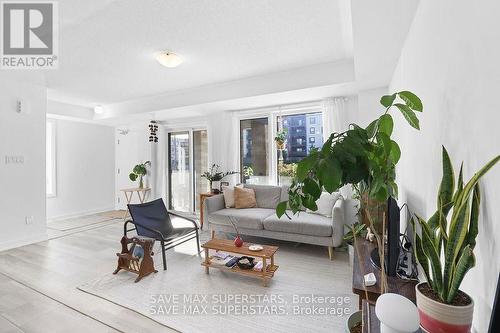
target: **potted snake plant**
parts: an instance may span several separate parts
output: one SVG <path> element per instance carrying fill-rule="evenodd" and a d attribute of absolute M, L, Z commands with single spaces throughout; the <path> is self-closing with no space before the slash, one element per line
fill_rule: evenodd
<path fill-rule="evenodd" d="M 418 216 L 412 218 L 413 227 L 422 229 L 420 235 L 415 231 L 415 255 L 425 274 L 427 281 L 419 283 L 416 287 L 416 296 L 421 325 L 427 332 L 452 333 L 470 332 L 472 323 L 474 302 L 471 297 L 459 289 L 465 275 L 475 264 L 474 249 L 478 232 L 478 227 L 480 203 L 480 191 L 479 180 L 485 174 L 500 160 L 500 155 L 491 160 L 472 177 L 468 182 L 464 184 L 462 166 L 461 166 L 456 187 L 453 167 L 448 153 L 443 146 L 442 154 L 443 174 L 437 199 L 437 212 L 427 221 Z M 447 217 L 451 211 L 451 218 Z"/>

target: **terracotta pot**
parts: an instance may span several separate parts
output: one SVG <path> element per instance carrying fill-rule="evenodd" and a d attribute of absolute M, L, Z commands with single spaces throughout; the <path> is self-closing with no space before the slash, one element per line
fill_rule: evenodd
<path fill-rule="evenodd" d="M 467 295 L 471 300 L 471 303 L 465 306 L 455 306 L 438 302 L 426 296 L 420 292 L 419 287 L 422 285 L 427 284 L 427 282 L 421 282 L 416 287 L 416 296 L 417 306 L 419 314 L 421 327 L 426 331 L 430 333 L 466 333 L 470 332 L 472 324 L 474 303 L 471 297 Z"/>

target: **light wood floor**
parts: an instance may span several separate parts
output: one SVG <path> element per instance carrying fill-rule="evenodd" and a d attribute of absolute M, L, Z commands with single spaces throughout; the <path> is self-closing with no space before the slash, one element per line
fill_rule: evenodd
<path fill-rule="evenodd" d="M 6 251 L 0 252 L 0 332 L 72 332 L 176 332 L 139 314 L 76 289 L 78 285 L 113 271 L 116 265 L 115 253 L 120 249 L 119 241 L 122 234 L 122 221 L 113 224 L 62 233 L 52 234 L 50 240 Z"/>

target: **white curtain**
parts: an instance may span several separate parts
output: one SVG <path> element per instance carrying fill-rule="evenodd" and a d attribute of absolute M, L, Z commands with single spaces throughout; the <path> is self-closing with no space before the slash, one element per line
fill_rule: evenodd
<path fill-rule="evenodd" d="M 324 140 L 328 139 L 332 132 L 341 132 L 347 130 L 348 125 L 347 122 L 347 99 L 344 97 L 331 97 L 323 100 L 322 103 L 323 127 L 323 132 Z"/>
<path fill-rule="evenodd" d="M 240 126 L 237 118 L 233 112 L 225 111 L 213 114 L 209 117 L 208 126 L 209 156 L 209 161 L 210 165 L 215 164 L 220 165 L 223 172 L 230 171 L 239 171 L 239 131 Z M 235 184 L 239 182 L 239 175 L 238 174 L 225 178 L 224 181 L 228 181 L 232 184 Z"/>

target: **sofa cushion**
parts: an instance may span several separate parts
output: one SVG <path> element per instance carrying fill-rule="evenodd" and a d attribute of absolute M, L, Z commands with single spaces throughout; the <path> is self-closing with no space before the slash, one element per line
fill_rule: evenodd
<path fill-rule="evenodd" d="M 249 188 L 254 190 L 256 195 L 257 207 L 262 208 L 275 209 L 279 203 L 281 198 L 281 187 L 277 186 L 265 185 L 259 185 L 245 184 L 245 188 Z"/>
<path fill-rule="evenodd" d="M 287 211 L 287 214 L 291 217 L 291 221 L 285 214 L 279 219 L 275 213 L 264 220 L 263 225 L 265 230 L 306 235 L 327 237 L 332 236 L 333 228 L 332 223 L 332 219 L 324 216 L 303 212 L 301 212 L 297 215 L 293 215 L 292 211 Z"/>
<path fill-rule="evenodd" d="M 243 188 L 236 187 L 234 188 L 235 202 L 235 208 L 239 209 L 252 208 L 257 207 L 255 191 L 253 189 L 247 188 Z"/>
<path fill-rule="evenodd" d="M 276 212 L 272 209 L 256 208 L 240 209 L 232 208 L 227 209 L 223 209 L 212 213 L 208 216 L 209 223 L 217 224 L 222 225 L 227 225 L 231 226 L 229 218 L 233 217 L 238 227 L 250 229 L 263 229 L 263 223 L 264 219 L 274 214 Z"/>

